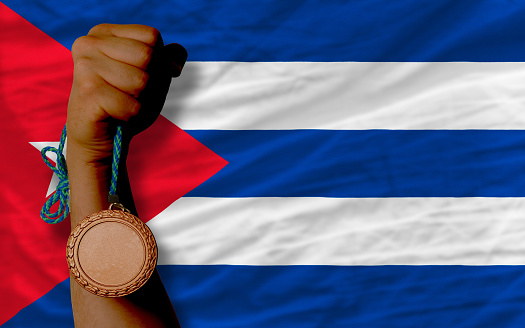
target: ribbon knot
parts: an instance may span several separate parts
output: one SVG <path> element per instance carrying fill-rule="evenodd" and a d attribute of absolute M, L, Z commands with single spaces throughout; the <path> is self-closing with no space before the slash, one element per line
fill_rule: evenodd
<path fill-rule="evenodd" d="M 64 127 L 58 149 L 50 146 L 43 148 L 41 152 L 42 157 L 47 166 L 56 174 L 59 180 L 56 190 L 46 201 L 40 213 L 40 217 L 47 223 L 55 224 L 64 220 L 69 215 L 69 184 L 67 167 L 63 151 L 66 135 L 66 127 Z M 46 155 L 49 151 L 56 154 L 56 166 L 53 165 Z M 51 207 L 57 202 L 59 203 L 57 211 L 52 213 L 50 211 Z"/>
<path fill-rule="evenodd" d="M 58 149 L 50 146 L 43 148 L 41 152 L 42 157 L 47 166 L 58 176 L 59 180 L 56 190 L 46 201 L 41 211 L 40 216 L 46 223 L 56 224 L 62 221 L 68 216 L 70 208 L 68 171 L 63 151 L 67 133 L 64 125 Z M 109 195 L 116 195 L 118 172 L 118 167 L 121 153 L 122 133 L 122 128 L 119 124 L 113 142 L 114 149 L 113 150 L 112 176 Z M 48 151 L 56 154 L 56 166 L 53 165 L 46 155 Z M 57 202 L 59 203 L 57 211 L 52 214 L 49 209 Z"/>

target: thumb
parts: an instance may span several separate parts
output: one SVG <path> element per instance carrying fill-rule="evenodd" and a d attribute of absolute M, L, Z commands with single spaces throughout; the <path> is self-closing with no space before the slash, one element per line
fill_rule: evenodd
<path fill-rule="evenodd" d="M 181 73 L 188 56 L 186 49 L 182 45 L 175 43 L 164 46 L 163 51 L 166 59 L 168 60 L 169 64 L 170 75 L 173 77 L 178 77 Z"/>

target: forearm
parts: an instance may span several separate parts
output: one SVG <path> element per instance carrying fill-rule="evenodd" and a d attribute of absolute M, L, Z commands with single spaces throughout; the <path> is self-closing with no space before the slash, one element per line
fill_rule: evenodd
<path fill-rule="evenodd" d="M 107 298 L 94 295 L 82 288 L 75 280 L 71 278 L 71 297 L 76 328 L 78 327 L 178 327 L 177 319 L 169 298 L 159 277 L 156 269 L 148 282 L 137 291 L 125 297 Z M 70 185 L 70 213 L 72 229 L 83 219 L 88 215 L 108 208 L 107 197 L 111 180 L 111 162 L 105 163 L 89 163 L 84 160 L 83 151 L 73 144 L 68 144 L 67 153 L 67 160 Z M 125 165 L 127 152 L 125 147 L 121 158 L 118 181 L 120 202 L 134 214 L 137 214 L 135 208 Z"/>

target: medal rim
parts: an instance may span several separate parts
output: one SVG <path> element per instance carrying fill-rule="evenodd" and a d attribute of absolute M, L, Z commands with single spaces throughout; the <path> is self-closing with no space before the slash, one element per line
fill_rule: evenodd
<path fill-rule="evenodd" d="M 157 246 L 153 235 L 147 225 L 134 215 L 125 211 L 117 210 L 102 210 L 88 216 L 84 219 L 74 228 L 69 237 L 66 252 L 68 265 L 71 276 L 85 289 L 95 295 L 107 297 L 119 297 L 129 295 L 144 285 L 151 276 L 156 266 L 157 260 Z M 137 275 L 133 278 L 124 283 L 117 285 L 104 284 L 93 279 L 83 270 L 80 264 L 78 249 L 83 236 L 92 228 L 106 222 L 118 222 L 126 225 L 135 231 L 141 240 L 144 248 L 144 260 L 141 268 Z"/>

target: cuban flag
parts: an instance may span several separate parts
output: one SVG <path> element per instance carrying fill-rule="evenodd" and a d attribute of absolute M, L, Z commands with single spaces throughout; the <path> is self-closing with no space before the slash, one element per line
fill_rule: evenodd
<path fill-rule="evenodd" d="M 159 28 L 166 43 L 177 42 L 185 46 L 190 56 L 181 77 L 174 80 L 160 119 L 132 143 L 128 164 L 139 215 L 151 227 L 159 246 L 159 271 L 183 327 L 523 327 L 525 320 L 525 126 L 525 1 L 484 0 L 402 0 L 174 1 L 119 0 L 113 1 L 3 0 L 0 4 L 0 132 L 3 150 L 0 213 L 0 324 L 4 327 L 73 327 L 65 249 L 70 224 L 46 225 L 39 217 L 39 210 L 56 185 L 56 179 L 42 161 L 39 150 L 58 143 L 65 119 L 73 69 L 70 49 L 74 40 L 99 23 L 139 23 Z"/>

